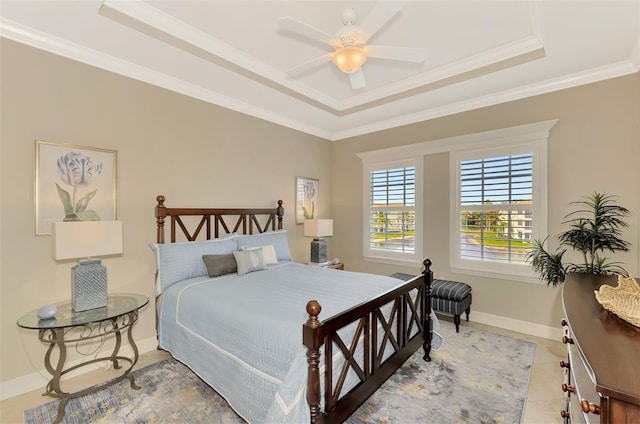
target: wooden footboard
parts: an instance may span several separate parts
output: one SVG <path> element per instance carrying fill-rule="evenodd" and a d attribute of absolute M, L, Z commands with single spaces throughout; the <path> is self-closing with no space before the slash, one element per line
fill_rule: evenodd
<path fill-rule="evenodd" d="M 414 278 L 402 286 L 375 299 L 352 308 L 321 322 L 318 318 L 322 306 L 315 300 L 309 301 L 306 307 L 309 318 L 303 326 L 303 342 L 307 348 L 308 374 L 307 400 L 311 411 L 310 423 L 342 423 L 373 393 L 422 345 L 424 350 L 423 360 L 430 361 L 432 332 L 430 292 L 433 279 L 430 260 L 425 258 L 423 274 Z M 361 381 L 346 394 L 342 393 L 346 376 L 351 369 Z M 349 343 L 345 343 L 338 334 L 339 330 L 351 324 L 356 326 L 355 334 Z M 321 406 L 320 362 L 322 346 L 324 346 L 324 406 Z M 334 345 L 344 356 L 344 364 L 340 370 L 333 370 Z M 362 355 L 354 355 L 357 345 L 365 346 Z M 392 305 L 390 312 L 385 315 L 380 308 L 388 304 Z M 379 325 L 384 333 L 381 341 L 377 338 Z M 392 355 L 383 360 L 385 353 L 392 348 Z"/>

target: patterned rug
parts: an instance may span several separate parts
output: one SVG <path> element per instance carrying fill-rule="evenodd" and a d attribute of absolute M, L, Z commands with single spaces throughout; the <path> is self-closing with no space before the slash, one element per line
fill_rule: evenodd
<path fill-rule="evenodd" d="M 467 423 L 501 423 L 509 424 L 521 422 L 535 347 L 532 343 L 498 335 L 461 325 L 459 334 L 452 323 L 441 320 L 444 343 L 438 351 L 432 352 L 432 363 L 423 362 L 419 352 L 411 357 L 380 389 L 346 421 L 350 424 L 363 424 L 428 423 L 432 424 Z M 135 382 L 143 388 L 138 391 L 132 390 L 127 379 L 100 392 L 68 401 L 63 424 L 101 423 L 177 423 L 201 424 L 208 423 L 244 423 L 219 395 L 182 364 L 172 359 L 167 359 L 134 372 Z M 24 411 L 24 423 L 51 423 L 57 414 L 58 400 Z"/>

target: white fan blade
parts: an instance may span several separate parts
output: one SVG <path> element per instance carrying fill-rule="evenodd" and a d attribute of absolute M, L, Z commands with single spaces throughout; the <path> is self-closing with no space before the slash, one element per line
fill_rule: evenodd
<path fill-rule="evenodd" d="M 278 23 L 282 29 L 288 30 L 312 39 L 320 41 L 326 44 L 333 45 L 332 41 L 335 37 L 323 31 L 290 17 L 284 17 L 279 19 L 278 18 Z"/>
<path fill-rule="evenodd" d="M 366 50 L 368 57 L 401 61 L 417 63 L 423 63 L 426 59 L 427 53 L 426 49 L 406 47 L 385 46 L 375 45 L 367 45 Z"/>
<path fill-rule="evenodd" d="M 362 41 L 365 42 L 370 38 L 406 5 L 406 0 L 393 0 L 391 1 L 385 0 L 383 1 L 379 1 L 369 14 L 364 19 L 360 25 L 358 25 L 359 29 L 362 34 L 360 34 L 363 39 Z"/>
<path fill-rule="evenodd" d="M 286 71 L 286 73 L 292 76 L 299 74 L 318 66 L 327 62 L 331 61 L 332 56 L 331 52 L 326 54 L 318 57 L 297 66 Z"/>
<path fill-rule="evenodd" d="M 349 74 L 352 89 L 360 89 L 365 87 L 366 83 L 363 72 L 361 67 L 358 71 Z"/>

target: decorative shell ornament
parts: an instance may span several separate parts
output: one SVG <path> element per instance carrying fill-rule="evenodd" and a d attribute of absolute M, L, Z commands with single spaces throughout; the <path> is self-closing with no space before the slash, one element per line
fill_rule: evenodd
<path fill-rule="evenodd" d="M 618 283 L 617 287 L 606 285 L 602 285 L 599 289 L 594 292 L 597 300 L 605 309 L 637 327 L 640 327 L 640 286 L 634 277 L 628 277 L 618 276 Z"/>

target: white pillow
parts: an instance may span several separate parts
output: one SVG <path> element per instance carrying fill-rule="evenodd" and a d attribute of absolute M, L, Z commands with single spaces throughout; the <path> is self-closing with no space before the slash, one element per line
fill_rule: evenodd
<path fill-rule="evenodd" d="M 233 251 L 233 254 L 236 260 L 237 266 L 237 272 L 239 276 L 241 276 L 254 271 L 266 270 L 267 268 L 263 258 L 262 249 L 253 249 L 255 250 Z"/>
<path fill-rule="evenodd" d="M 273 264 L 278 264 L 278 259 L 273 245 L 266 245 L 264 246 L 250 247 L 244 246 L 240 246 L 241 250 L 247 251 L 250 250 L 261 250 L 266 265 Z"/>

